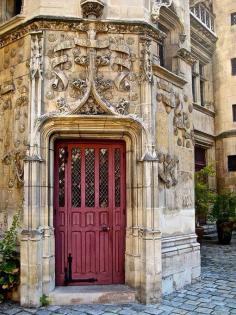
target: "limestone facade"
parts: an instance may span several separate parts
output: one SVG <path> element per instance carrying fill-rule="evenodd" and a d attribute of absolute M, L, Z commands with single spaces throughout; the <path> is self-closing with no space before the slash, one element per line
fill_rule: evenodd
<path fill-rule="evenodd" d="M 136 290 L 137 299 L 144 303 L 157 303 L 162 295 L 184 286 L 200 276 L 200 254 L 195 232 L 194 189 L 194 143 L 207 148 L 209 159 L 214 161 L 215 142 L 213 94 L 212 57 L 217 39 L 214 30 L 205 30 L 189 8 L 197 4 L 187 0 L 159 1 L 139 0 L 139 7 L 136 0 L 94 0 L 88 1 L 68 0 L 66 6 L 63 1 L 24 0 L 19 12 L 5 14 L 0 27 L 0 84 L 1 88 L 0 127 L 0 184 L 1 188 L 0 209 L 0 231 L 2 232 L 10 225 L 13 214 L 23 202 L 22 227 L 20 238 L 21 273 L 20 300 L 22 305 L 37 306 L 43 294 L 47 295 L 55 289 L 55 267 L 54 154 L 55 142 L 59 139 L 124 141 L 126 146 L 126 195 L 125 262 L 125 283 Z M 202 104 L 199 89 L 201 84 L 200 63 L 205 66 L 205 73 L 208 77 L 204 89 L 208 92 L 207 104 Z M 195 76 L 196 93 L 194 101 L 192 85 L 193 71 Z M 200 38 L 206 42 L 205 49 L 201 50 Z M 5 12 L 7 6 L 2 5 L 1 12 Z"/>

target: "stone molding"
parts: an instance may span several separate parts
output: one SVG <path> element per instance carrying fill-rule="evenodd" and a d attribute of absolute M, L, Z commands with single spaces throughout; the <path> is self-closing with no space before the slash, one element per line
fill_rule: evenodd
<path fill-rule="evenodd" d="M 88 28 L 90 21 L 84 19 L 78 18 L 65 18 L 63 22 L 56 17 L 48 16 L 39 16 L 34 18 L 7 32 L 2 32 L 2 36 L 0 40 L 0 47 L 4 47 L 6 45 L 27 35 L 33 31 L 43 30 L 70 31 L 88 31 Z M 116 21 L 112 20 L 110 21 L 95 21 L 93 22 L 98 33 L 99 32 L 106 32 L 111 34 L 116 33 L 128 34 L 131 33 L 141 35 L 145 34 L 155 40 L 163 40 L 166 36 L 164 33 L 151 25 L 145 22 L 138 22 Z"/>
<path fill-rule="evenodd" d="M 194 110 L 199 111 L 205 114 L 214 118 L 215 118 L 215 112 L 208 109 L 207 108 L 200 105 L 196 103 L 193 103 L 193 106 Z"/>
<path fill-rule="evenodd" d="M 188 82 L 181 77 L 172 72 L 165 68 L 159 65 L 155 64 L 153 64 L 153 74 L 156 76 L 164 79 L 180 88 L 183 88 L 187 83 Z"/>

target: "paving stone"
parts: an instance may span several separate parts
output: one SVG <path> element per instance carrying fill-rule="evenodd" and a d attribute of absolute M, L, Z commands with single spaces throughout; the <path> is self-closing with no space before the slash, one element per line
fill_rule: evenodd
<path fill-rule="evenodd" d="M 18 308 L 12 307 L 14 308 L 10 308 L 4 311 L 5 313 L 9 315 L 13 315 L 18 313 L 22 310 L 19 308 Z"/>
<path fill-rule="evenodd" d="M 212 309 L 210 309 L 202 307 L 199 307 L 194 310 L 198 313 L 209 314 L 213 313 L 212 312 Z"/>
<path fill-rule="evenodd" d="M 51 313 L 51 311 L 47 310 L 40 310 L 35 313 L 38 315 L 50 315 Z"/>
<path fill-rule="evenodd" d="M 38 309 L 30 309 L 21 307 L 15 303 L 7 302 L 0 305 L 0 315 L 60 315 L 150 315 L 204 315 L 210 314 L 213 315 L 236 315 L 236 238 L 234 234 L 233 241 L 231 246 L 220 246 L 213 242 L 203 243 L 201 247 L 202 263 L 202 280 L 186 287 L 186 288 L 172 294 L 163 297 L 162 303 L 155 305 L 143 305 L 138 303 L 114 305 L 86 305 L 50 306 Z"/>
<path fill-rule="evenodd" d="M 182 304 L 181 307 L 181 309 L 188 311 L 192 311 L 196 309 L 198 307 L 196 305 L 184 304 Z"/>

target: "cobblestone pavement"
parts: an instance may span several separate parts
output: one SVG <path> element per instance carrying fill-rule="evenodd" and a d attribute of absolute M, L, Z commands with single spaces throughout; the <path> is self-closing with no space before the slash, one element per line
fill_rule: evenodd
<path fill-rule="evenodd" d="M 21 308 L 18 304 L 8 303 L 0 305 L 0 315 L 27 315 L 31 314 L 44 315 L 62 314 L 81 315 L 137 315 L 155 315 L 159 314 L 164 315 L 170 314 L 173 315 L 216 314 L 221 315 L 236 314 L 236 235 L 234 235 L 233 241 L 231 246 L 219 246 L 216 242 L 210 241 L 202 245 L 201 254 L 202 252 L 202 280 L 170 295 L 164 297 L 162 303 L 157 305 L 125 304 L 127 305 L 84 305 L 58 306 L 50 306 L 45 308 L 31 309 Z"/>

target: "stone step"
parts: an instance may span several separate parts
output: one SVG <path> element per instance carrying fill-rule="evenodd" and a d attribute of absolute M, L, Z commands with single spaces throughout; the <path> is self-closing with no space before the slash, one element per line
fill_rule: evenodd
<path fill-rule="evenodd" d="M 218 238 L 218 237 L 217 233 L 211 233 L 209 234 L 205 234 L 203 235 L 203 239 L 208 240 L 214 240 Z"/>
<path fill-rule="evenodd" d="M 72 286 L 56 287 L 54 291 L 49 294 L 50 305 L 58 305 L 81 304 L 113 304 L 113 303 L 117 304 L 132 303 L 136 302 L 135 297 L 135 290 L 132 289 L 125 285 L 93 285 L 89 286 Z"/>

